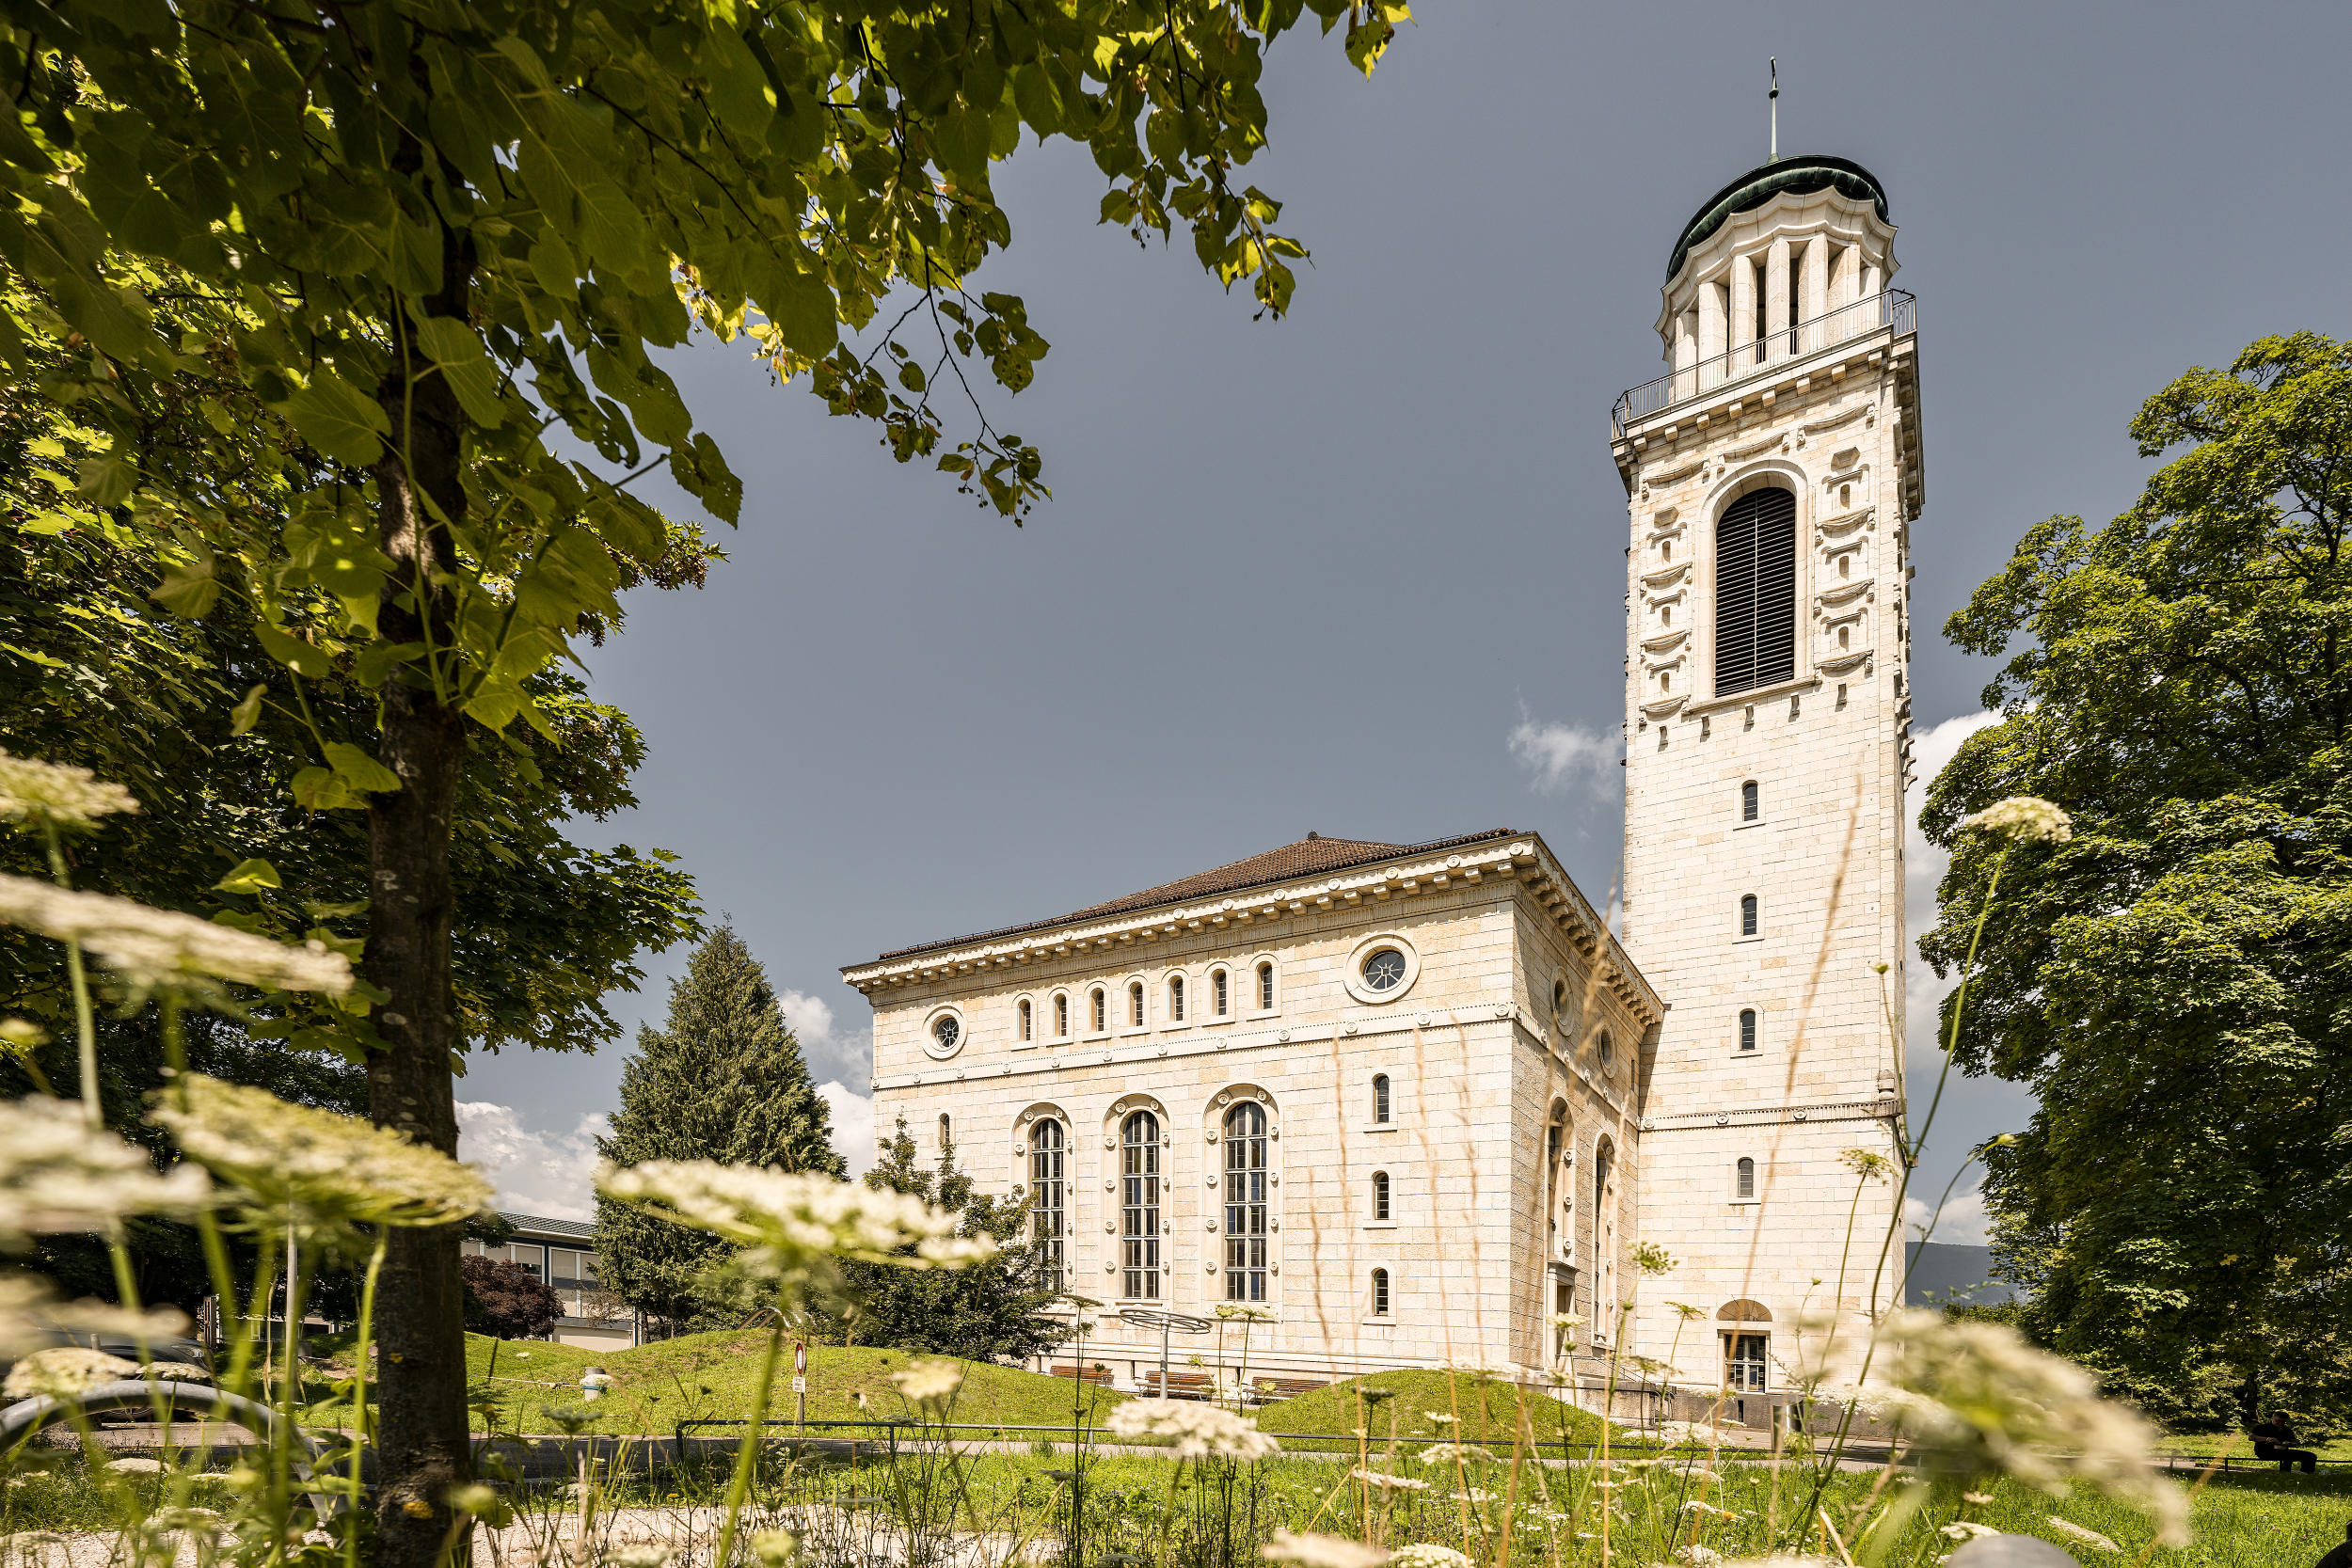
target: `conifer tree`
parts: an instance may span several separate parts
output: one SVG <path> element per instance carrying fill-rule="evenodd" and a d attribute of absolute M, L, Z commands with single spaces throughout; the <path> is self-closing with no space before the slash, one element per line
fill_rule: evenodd
<path fill-rule="evenodd" d="M 624 1166 L 657 1159 L 703 1160 L 846 1176 L 846 1162 L 832 1146 L 829 1107 L 816 1090 L 796 1036 L 786 1022 L 763 968 L 729 926 L 722 926 L 692 954 L 684 975 L 673 985 L 666 1028 L 641 1027 L 637 1053 L 624 1066 L 620 1109 L 609 1136 L 597 1140 L 601 1155 Z M 599 1198 L 597 1238 L 607 1288 L 632 1306 L 678 1328 L 721 1327 L 725 1299 L 703 1275 L 731 1250 L 725 1243 L 629 1206 Z"/>

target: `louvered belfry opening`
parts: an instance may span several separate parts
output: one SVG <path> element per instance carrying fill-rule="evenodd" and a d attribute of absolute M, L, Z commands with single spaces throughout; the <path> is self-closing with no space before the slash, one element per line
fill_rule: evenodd
<path fill-rule="evenodd" d="M 1794 574 L 1795 497 L 1787 489 L 1771 487 L 1752 491 L 1735 499 L 1723 513 L 1716 529 L 1716 583 L 1714 641 L 1715 694 L 1721 696 L 1788 680 L 1794 673 Z"/>

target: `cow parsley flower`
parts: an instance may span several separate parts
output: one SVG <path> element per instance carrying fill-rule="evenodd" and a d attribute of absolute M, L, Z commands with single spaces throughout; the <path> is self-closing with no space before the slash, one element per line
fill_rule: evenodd
<path fill-rule="evenodd" d="M 2121 1551 L 2121 1547 L 2113 1540 L 2099 1532 L 2055 1515 L 2048 1515 L 2045 1521 L 2060 1533 L 2094 1549 L 2112 1553 Z"/>
<path fill-rule="evenodd" d="M 0 818 L 32 827 L 87 828 L 107 815 L 137 813 L 140 805 L 126 788 L 99 780 L 89 769 L 20 757 L 0 750 Z"/>
<path fill-rule="evenodd" d="M 1441 1442 L 1429 1447 L 1419 1455 L 1419 1462 L 1424 1465 L 1448 1464 L 1457 1462 L 1494 1462 L 1496 1456 L 1486 1447 L 1467 1443 Z"/>
<path fill-rule="evenodd" d="M 1391 1552 L 1389 1560 L 1389 1568 L 1471 1568 L 1471 1560 L 1459 1551 L 1431 1543 L 1413 1543 Z"/>
<path fill-rule="evenodd" d="M 73 1346 L 63 1346 L 36 1351 L 16 1362 L 0 1389 L 0 1395 L 14 1401 L 44 1395 L 68 1399 L 100 1384 L 137 1377 L 139 1370 L 135 1364 L 98 1351 Z"/>
<path fill-rule="evenodd" d="M 1972 1521 L 1956 1520 L 1940 1527 L 1940 1532 L 1956 1543 L 1980 1537 L 1996 1535 L 2002 1533 L 1994 1527 Z"/>
<path fill-rule="evenodd" d="M 891 1377 L 908 1402 L 919 1404 L 944 1404 L 956 1393 L 964 1378 L 964 1370 L 955 1362 L 942 1359 L 914 1362 Z"/>
<path fill-rule="evenodd" d="M 205 1203 L 209 1188 L 201 1170 L 183 1164 L 158 1175 L 148 1155 L 111 1132 L 89 1128 L 80 1105 L 43 1095 L 0 1103 L 0 1248 L 22 1252 L 35 1234 L 112 1232 L 124 1216 L 138 1214 L 189 1215 Z"/>
<path fill-rule="evenodd" d="M 31 879 L 0 875 L 0 922 L 81 945 L 139 992 L 174 989 L 204 992 L 223 979 L 268 990 L 341 994 L 349 990 L 354 981 L 348 959 L 314 940 L 295 947 L 227 926 L 108 895 L 67 890 Z"/>
<path fill-rule="evenodd" d="M 1277 1528 L 1267 1544 L 1261 1547 L 1261 1556 L 1270 1561 L 1295 1564 L 1300 1568 L 1381 1568 L 1391 1560 L 1389 1552 L 1340 1537 L 1310 1533 L 1298 1533 Z"/>
<path fill-rule="evenodd" d="M 2072 838 L 2071 819 L 2066 813 L 2053 802 L 2032 796 L 2012 796 L 1963 819 L 1960 827 L 2001 833 L 2014 841 L 2064 843 Z"/>
<path fill-rule="evenodd" d="M 993 1240 L 959 1236 L 955 1216 L 931 1208 L 911 1195 L 879 1190 L 818 1174 L 696 1161 L 651 1161 L 626 1169 L 606 1164 L 596 1177 L 598 1189 L 613 1198 L 642 1204 L 657 1215 L 746 1245 L 739 1260 L 750 1273 L 775 1280 L 801 1279 L 830 1267 L 837 1258 L 918 1268 L 961 1268 L 993 1257 L 1000 1248 Z"/>
<path fill-rule="evenodd" d="M 1176 1454 L 1183 1459 L 1213 1457 L 1250 1461 L 1280 1451 L 1276 1440 L 1259 1431 L 1254 1420 L 1214 1405 L 1166 1399 L 1133 1400 L 1115 1408 L 1104 1425 L 1112 1435 L 1131 1439 L 1148 1436 L 1173 1438 Z"/>
<path fill-rule="evenodd" d="M 1422 1492 L 1429 1490 L 1429 1482 L 1421 1479 L 1403 1477 L 1358 1466 L 1351 1468 L 1350 1475 L 1354 1478 L 1390 1490 Z"/>
<path fill-rule="evenodd" d="M 613 1544 L 604 1555 L 605 1568 L 665 1568 L 675 1554 L 673 1547 L 647 1541 L 633 1541 Z"/>
<path fill-rule="evenodd" d="M 169 1130 L 188 1156 L 246 1195 L 250 1206 L 272 1225 L 290 1225 L 312 1238 L 347 1245 L 355 1225 L 429 1226 L 451 1223 L 487 1210 L 493 1195 L 481 1174 L 440 1152 L 355 1117 L 291 1103 L 257 1088 L 231 1085 L 199 1074 L 184 1074 L 167 1091 L 151 1116 Z"/>
<path fill-rule="evenodd" d="M 2153 1471 L 2155 1433 L 2143 1419 L 2121 1405 L 2100 1399 L 2092 1378 L 2071 1361 L 2036 1350 L 2006 1325 L 1947 1320 L 1940 1312 L 1899 1308 L 1881 1326 L 1882 1367 L 1893 1392 L 1887 1402 L 1924 1465 L 1950 1475 L 1978 1476 L 2002 1473 L 2058 1496 L 2077 1481 L 2135 1504 L 2155 1517 L 2161 1544 L 2186 1545 L 2187 1503 L 2181 1490 Z"/>
<path fill-rule="evenodd" d="M 49 1281 L 32 1274 L 0 1274 L 0 1360 L 8 1360 L 56 1342 L 59 1333 L 115 1336 L 153 1342 L 184 1334 L 190 1326 L 185 1315 L 174 1308 L 163 1307 L 140 1311 L 93 1300 L 66 1302 L 57 1298 Z"/>
<path fill-rule="evenodd" d="M 802 1549 L 802 1536 L 789 1529 L 778 1528 L 758 1531 L 750 1538 L 750 1544 L 755 1557 L 763 1568 L 786 1568 L 799 1557 Z"/>

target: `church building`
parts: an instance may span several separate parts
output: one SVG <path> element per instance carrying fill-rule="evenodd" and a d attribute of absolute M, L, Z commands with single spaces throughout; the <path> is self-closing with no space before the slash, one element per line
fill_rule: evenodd
<path fill-rule="evenodd" d="M 1902 1116 L 1903 792 L 1909 762 L 1907 541 L 1923 499 L 1914 300 L 1898 289 L 1884 188 L 1843 158 L 1776 158 L 1712 197 L 1674 244 L 1657 324 L 1666 372 L 1618 397 L 1610 445 L 1628 495 L 1625 892 L 1618 935 L 1536 833 L 1496 829 L 1415 846 L 1316 836 L 1058 917 L 901 949 L 842 971 L 873 1006 L 877 1125 L 901 1120 L 995 1192 L 1025 1194 L 1070 1295 L 1093 1303 L 1085 1357 L 1127 1388 L 1152 1386 L 1162 1336 L 1120 1312 L 1222 1321 L 1219 1332 L 1175 1337 L 1172 1386 L 1232 1386 L 1246 1373 L 1294 1387 L 1386 1368 L 1467 1362 L 1561 1370 L 1590 1389 L 1630 1354 L 1674 1362 L 1679 1386 L 1727 1390 L 1750 1421 L 1784 1393 L 1802 1320 L 1892 1305 L 1903 1251 L 1881 1264 L 1896 1186 L 1854 1151 L 1898 1160 Z"/>

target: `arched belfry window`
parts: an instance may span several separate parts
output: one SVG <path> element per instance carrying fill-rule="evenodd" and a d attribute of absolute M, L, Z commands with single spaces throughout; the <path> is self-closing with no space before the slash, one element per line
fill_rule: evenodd
<path fill-rule="evenodd" d="M 1794 674 L 1795 496 L 1786 488 L 1769 487 L 1751 491 L 1731 502 L 1718 521 L 1716 531 L 1714 658 L 1716 695 L 1721 696 L 1787 681 Z"/>

